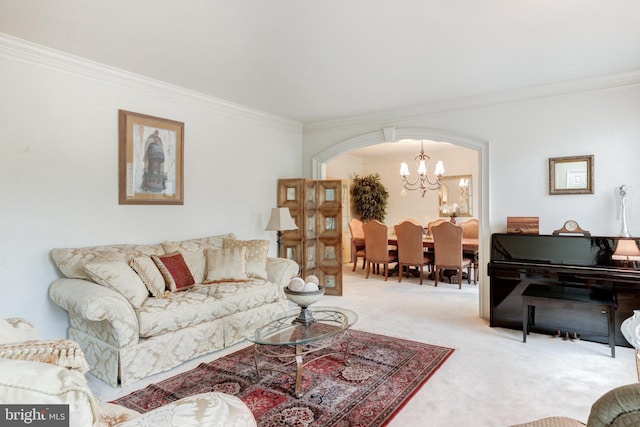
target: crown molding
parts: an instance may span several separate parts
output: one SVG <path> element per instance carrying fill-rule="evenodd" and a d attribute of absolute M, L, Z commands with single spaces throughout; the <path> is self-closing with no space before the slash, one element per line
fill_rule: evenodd
<path fill-rule="evenodd" d="M 128 90 L 144 95 L 162 99 L 166 101 L 180 103 L 231 117 L 257 122 L 264 125 L 280 129 L 297 134 L 302 134 L 303 127 L 302 123 L 291 119 L 257 110 L 175 85 L 76 56 L 4 34 L 0 32 L 0 56 L 30 64 L 59 71 L 114 87 Z"/>
<path fill-rule="evenodd" d="M 636 85 L 640 84 L 640 70 L 631 70 L 631 71 L 542 85 L 533 86 L 524 88 L 450 100 L 417 106 L 331 120 L 304 123 L 304 133 L 308 134 L 335 129 L 340 129 L 358 126 L 383 125 L 387 123 L 394 123 L 435 114 L 485 107 L 557 96 L 599 90 Z"/>

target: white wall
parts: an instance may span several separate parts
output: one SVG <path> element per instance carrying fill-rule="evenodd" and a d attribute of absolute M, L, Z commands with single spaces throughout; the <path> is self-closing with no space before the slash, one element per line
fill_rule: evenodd
<path fill-rule="evenodd" d="M 326 164 L 326 179 L 347 179 L 352 184 L 354 174 L 363 175 L 379 173 L 382 183 L 389 192 L 389 198 L 385 222 L 391 225 L 396 224 L 407 218 L 413 218 L 425 225 L 430 221 L 439 218 L 439 204 L 438 191 L 429 190 L 423 199 L 417 191 L 408 191 L 402 196 L 402 181 L 399 173 L 400 163 L 404 161 L 410 164 L 411 178 L 415 179 L 416 172 L 412 156 L 395 154 L 362 158 L 347 154 L 335 157 Z M 429 166 L 429 173 L 432 173 L 436 161 L 440 160 L 444 162 L 446 172 L 444 176 L 465 175 L 472 175 L 472 199 L 473 217 L 477 217 L 478 205 L 476 194 L 478 190 L 478 154 L 475 150 L 454 146 L 435 149 L 425 149 L 425 153 L 433 158 Z M 470 219 L 465 217 L 459 220 L 463 221 Z M 419 149 L 414 154 L 419 154 Z"/>
<path fill-rule="evenodd" d="M 600 89 L 599 83 L 590 88 L 585 84 L 579 90 L 536 98 L 527 90 L 519 101 L 515 93 L 512 101 L 489 102 L 484 107 L 480 101 L 449 105 L 441 111 L 432 107 L 431 112 L 405 111 L 317 124 L 305 124 L 303 163 L 305 175 L 313 176 L 315 158 L 336 150 L 334 146 L 343 142 L 367 140 L 367 135 L 382 135 L 384 128 L 421 129 L 464 137 L 470 140 L 486 143 L 486 158 L 481 157 L 481 174 L 488 172 L 487 185 L 476 192 L 480 197 L 481 240 L 480 267 L 486 265 L 490 233 L 506 231 L 506 217 L 511 216 L 539 216 L 541 234 L 549 234 L 569 219 L 576 219 L 581 227 L 591 231 L 593 235 L 619 235 L 620 223 L 615 214 L 614 187 L 624 184 L 633 186 L 640 193 L 640 175 L 638 164 L 640 157 L 640 84 Z M 595 173 L 594 195 L 548 195 L 548 157 L 594 154 Z M 640 194 L 630 200 L 628 220 L 631 235 L 640 236 Z M 481 280 L 480 313 L 488 317 L 488 280 Z"/>
<path fill-rule="evenodd" d="M 263 231 L 271 208 L 275 206 L 277 178 L 301 177 L 302 128 L 300 123 L 233 105 L 174 87 L 10 39 L 0 38 L 0 238 L 0 285 L 3 291 L 0 308 L 3 317 L 28 317 L 45 337 L 65 337 L 68 323 L 66 312 L 48 300 L 48 285 L 60 275 L 48 256 L 53 247 L 73 247 L 120 243 L 156 243 L 167 240 L 199 237 L 233 231 L 241 238 L 263 238 L 272 240 L 271 255 L 275 257 L 275 234 Z M 185 122 L 184 202 L 183 206 L 118 205 L 118 109 L 122 109 Z"/>
<path fill-rule="evenodd" d="M 623 87 L 595 90 L 557 96 L 428 114 L 408 119 L 393 118 L 393 126 L 411 128 L 439 129 L 462 135 L 468 135 L 480 141 L 487 141 L 489 149 L 490 215 L 490 232 L 506 231 L 506 216 L 540 216 L 541 233 L 550 233 L 561 226 L 566 219 L 573 218 L 595 235 L 617 235 L 621 227 L 615 216 L 614 187 L 625 184 L 634 186 L 640 193 L 640 173 L 638 166 L 640 149 L 640 84 Z M 548 157 L 595 154 L 595 193 L 590 195 L 548 195 Z M 303 162 L 305 175 L 311 175 L 312 159 L 328 148 L 345 140 L 390 126 L 390 118 L 357 122 L 355 118 L 350 126 L 340 123 L 305 128 Z M 629 222 L 632 234 L 640 236 L 640 195 L 631 199 L 631 211 Z"/>

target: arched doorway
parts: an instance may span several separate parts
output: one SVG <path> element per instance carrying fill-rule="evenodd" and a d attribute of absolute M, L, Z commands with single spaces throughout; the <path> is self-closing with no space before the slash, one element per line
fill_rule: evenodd
<path fill-rule="evenodd" d="M 490 240 L 489 183 L 488 162 L 489 156 L 489 144 L 479 139 L 440 130 L 425 128 L 418 128 L 386 127 L 377 131 L 355 136 L 339 142 L 314 156 L 312 160 L 312 179 L 326 179 L 326 163 L 334 157 L 355 149 L 386 142 L 395 142 L 406 139 L 441 141 L 468 148 L 478 152 L 478 166 L 479 176 L 478 199 L 480 226 L 479 234 L 480 242 L 480 263 L 479 300 L 479 316 L 489 319 L 489 282 L 486 269 L 481 267 L 487 265 L 489 260 Z"/>

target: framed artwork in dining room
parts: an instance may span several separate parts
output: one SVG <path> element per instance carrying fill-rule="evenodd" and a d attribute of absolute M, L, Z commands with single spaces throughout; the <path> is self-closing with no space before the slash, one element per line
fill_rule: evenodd
<path fill-rule="evenodd" d="M 127 111 L 119 110 L 119 204 L 184 205 L 184 123 L 172 120 Z"/>

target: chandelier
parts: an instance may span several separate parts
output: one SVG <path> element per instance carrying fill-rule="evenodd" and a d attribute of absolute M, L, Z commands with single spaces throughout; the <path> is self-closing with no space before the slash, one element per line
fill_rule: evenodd
<path fill-rule="evenodd" d="M 427 190 L 436 190 L 440 188 L 442 184 L 442 176 L 445 172 L 444 166 L 442 161 L 437 161 L 435 168 L 433 180 L 428 177 L 427 172 L 427 166 L 430 160 L 430 157 L 424 153 L 423 144 L 422 140 L 420 154 L 414 158 L 418 167 L 418 176 L 412 183 L 407 177 L 410 175 L 408 166 L 406 162 L 401 163 L 400 173 L 402 177 L 402 181 L 403 189 L 401 195 L 406 194 L 405 189 L 410 191 L 419 190 L 422 198 L 424 197 Z"/>

